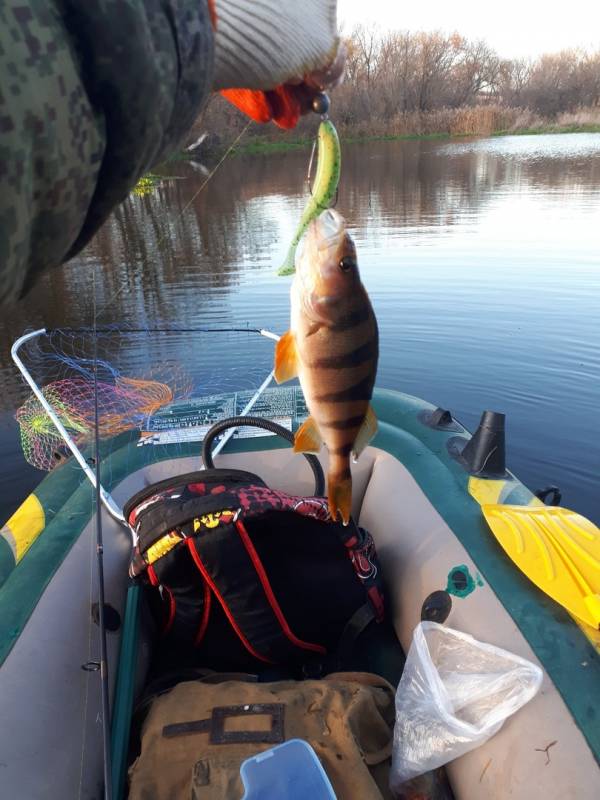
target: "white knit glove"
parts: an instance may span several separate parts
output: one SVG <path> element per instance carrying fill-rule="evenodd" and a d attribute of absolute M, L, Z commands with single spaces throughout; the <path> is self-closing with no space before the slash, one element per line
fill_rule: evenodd
<path fill-rule="evenodd" d="M 214 90 L 223 90 L 227 98 L 255 120 L 263 121 L 273 120 L 282 127 L 293 127 L 299 116 L 310 108 L 311 95 L 338 82 L 343 72 L 344 55 L 337 29 L 337 0 L 213 0 L 216 17 Z"/>
<path fill-rule="evenodd" d="M 268 90 L 285 83 L 299 81 L 306 75 L 327 67 L 335 61 L 339 43 L 336 15 L 337 0 L 215 0 L 217 22 L 215 36 L 215 68 L 214 89 L 241 88 Z"/>

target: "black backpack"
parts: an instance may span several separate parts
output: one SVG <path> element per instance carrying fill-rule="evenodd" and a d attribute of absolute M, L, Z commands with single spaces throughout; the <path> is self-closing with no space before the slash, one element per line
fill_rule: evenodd
<path fill-rule="evenodd" d="M 198 662 L 215 669 L 249 669 L 269 665 L 304 665 L 345 651 L 372 620 L 382 621 L 384 612 L 380 573 L 372 537 L 352 521 L 347 527 L 330 519 L 327 501 L 321 497 L 296 497 L 271 489 L 255 474 L 236 470 L 213 469 L 185 474 L 147 487 L 127 502 L 124 512 L 138 539 L 130 567 L 130 576 L 154 586 L 153 601 L 159 606 L 165 651 L 194 650 Z"/>

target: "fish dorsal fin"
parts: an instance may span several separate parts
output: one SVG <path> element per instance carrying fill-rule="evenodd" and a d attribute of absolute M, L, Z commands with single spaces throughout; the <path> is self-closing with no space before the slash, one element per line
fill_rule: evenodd
<path fill-rule="evenodd" d="M 319 453 L 322 442 L 322 438 L 317 425 L 313 418 L 309 416 L 295 434 L 294 452 L 308 452 Z"/>
<path fill-rule="evenodd" d="M 274 376 L 277 383 L 282 383 L 292 379 L 298 375 L 297 356 L 295 340 L 293 333 L 289 330 L 283 334 L 277 343 L 275 351 L 275 357 Z"/>
<path fill-rule="evenodd" d="M 373 410 L 371 405 L 369 405 L 365 418 L 355 440 L 352 452 L 353 458 L 357 459 L 377 433 L 378 427 L 377 418 Z"/>

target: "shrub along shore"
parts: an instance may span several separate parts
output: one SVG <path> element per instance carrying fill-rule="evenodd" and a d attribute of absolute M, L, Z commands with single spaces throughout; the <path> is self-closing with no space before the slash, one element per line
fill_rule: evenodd
<path fill-rule="evenodd" d="M 426 31 L 384 31 L 374 27 L 358 26 L 345 37 L 347 56 L 344 82 L 331 93 L 331 117 L 344 140 L 427 138 L 508 134 L 600 131 L 600 50 L 570 49 L 526 59 L 506 59 L 483 40 L 471 40 L 456 32 Z M 225 152 L 246 125 L 246 118 L 216 94 L 195 124 L 188 141 L 195 141 L 202 133 L 210 133 L 213 151 Z M 314 137 L 315 117 L 302 120 L 293 132 L 278 131 L 272 126 L 252 125 L 244 135 L 239 150 L 247 152 L 277 151 L 307 145 Z"/>
<path fill-rule="evenodd" d="M 349 125 L 337 125 L 341 140 L 349 142 L 399 140 L 429 140 L 476 136 L 530 135 L 583 132 L 600 132 L 600 108 L 581 109 L 575 112 L 566 112 L 554 118 L 545 118 L 526 109 L 491 106 L 478 106 L 458 109 L 441 109 L 429 112 L 411 112 L 396 116 L 387 122 L 378 121 Z M 269 130 L 267 135 L 264 128 L 258 125 L 251 128 L 234 150 L 239 153 L 254 154 L 280 152 L 312 145 L 313 137 L 308 131 L 300 133 Z M 301 126 L 305 129 L 309 126 L 305 123 Z"/>

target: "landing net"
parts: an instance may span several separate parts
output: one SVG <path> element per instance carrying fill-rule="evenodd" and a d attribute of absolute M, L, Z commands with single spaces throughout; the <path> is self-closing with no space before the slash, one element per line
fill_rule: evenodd
<path fill-rule="evenodd" d="M 94 441 L 95 430 L 95 374 L 97 379 L 98 432 L 110 457 L 111 441 L 126 431 L 134 432 L 139 444 L 177 444 L 196 440 L 200 451 L 203 431 L 201 423 L 238 413 L 264 382 L 272 367 L 273 342 L 262 337 L 257 329 L 208 329 L 107 328 L 96 330 L 96 350 L 93 330 L 64 328 L 49 331 L 24 343 L 20 351 L 21 358 L 41 392 L 78 448 L 83 450 Z M 50 470 L 72 455 L 38 397 L 32 394 L 16 412 L 24 455 L 29 463 L 42 470 Z"/>
<path fill-rule="evenodd" d="M 119 374 L 107 364 L 100 364 L 100 369 L 108 374 L 108 378 L 97 382 L 99 422 L 99 433 L 101 438 L 112 437 L 126 430 L 141 426 L 145 418 L 170 403 L 190 396 L 192 389 L 191 378 L 182 370 L 172 368 L 164 371 L 160 376 L 129 377 Z M 42 394 L 54 410 L 75 443 L 81 448 L 90 443 L 94 435 L 95 414 L 94 397 L 95 389 L 92 375 L 85 377 L 66 378 L 51 382 L 42 388 Z M 38 399 L 33 395 L 16 411 L 15 418 L 19 424 L 22 447 L 26 460 L 33 466 L 43 470 L 50 470 L 70 454 L 56 427 Z"/>

